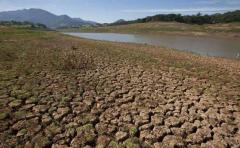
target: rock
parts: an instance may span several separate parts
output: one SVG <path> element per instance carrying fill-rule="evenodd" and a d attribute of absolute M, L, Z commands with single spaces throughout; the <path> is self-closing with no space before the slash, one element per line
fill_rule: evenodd
<path fill-rule="evenodd" d="M 33 138 L 33 142 L 31 143 L 34 143 L 34 148 L 40 148 L 49 147 L 51 144 L 51 142 L 48 138 L 48 137 L 42 135 L 38 135 Z"/>
<path fill-rule="evenodd" d="M 48 114 L 44 114 L 42 117 L 42 120 L 41 120 L 43 124 L 48 125 L 50 122 L 51 124 L 52 119 Z"/>
<path fill-rule="evenodd" d="M 134 126 L 129 128 L 129 132 L 130 136 L 134 137 L 135 136 L 137 135 L 139 131 L 137 127 L 138 126 Z"/>
<path fill-rule="evenodd" d="M 132 119 L 130 115 L 127 115 L 123 117 L 123 121 L 129 123 L 133 122 L 132 121 Z"/>
<path fill-rule="evenodd" d="M 235 138 L 234 139 L 236 143 L 240 143 L 240 130 L 239 133 L 235 135 Z"/>
<path fill-rule="evenodd" d="M 33 125 L 29 125 L 27 128 L 28 132 L 28 136 L 32 136 L 39 132 L 41 129 L 41 125 L 35 125 L 37 124 Z"/>
<path fill-rule="evenodd" d="M 10 107 L 15 108 L 21 106 L 22 102 L 22 100 L 15 100 L 9 103 L 9 105 Z"/>
<path fill-rule="evenodd" d="M 135 125 L 138 126 L 139 126 L 149 123 L 149 120 L 143 120 L 140 116 L 136 116 L 134 117 Z"/>
<path fill-rule="evenodd" d="M 176 148 L 174 147 L 180 148 L 184 148 L 185 146 L 183 139 L 181 137 L 172 135 L 167 135 L 169 136 L 165 136 L 162 142 L 163 143 L 162 146 L 168 148 L 166 147 L 171 148 Z"/>
<path fill-rule="evenodd" d="M 57 110 L 57 107 L 51 107 L 48 109 L 48 113 L 52 114 L 53 112 Z"/>
<path fill-rule="evenodd" d="M 94 148 L 92 146 L 88 145 L 87 145 L 82 148 Z"/>
<path fill-rule="evenodd" d="M 211 107 L 210 107 L 205 114 L 208 118 L 219 119 L 219 113 L 217 113 L 218 111 L 219 110 Z"/>
<path fill-rule="evenodd" d="M 87 98 L 82 101 L 88 106 L 92 106 L 94 102 L 94 99 L 92 98 Z"/>
<path fill-rule="evenodd" d="M 147 130 L 143 130 L 145 131 L 140 131 L 140 140 L 143 141 L 156 142 L 157 140 L 157 138 L 151 131 Z"/>
<path fill-rule="evenodd" d="M 13 125 L 12 124 L 12 129 L 16 131 L 18 131 L 22 129 L 23 127 L 24 129 L 27 124 L 27 121 L 26 120 L 22 120 L 20 121 L 19 121 Z"/>
<path fill-rule="evenodd" d="M 0 121 L 0 132 L 7 130 L 9 127 L 9 123 L 8 122 L 4 122 Z"/>
<path fill-rule="evenodd" d="M 21 106 L 20 110 L 29 110 L 34 106 L 36 105 L 34 104 L 26 104 L 28 105 Z"/>
<path fill-rule="evenodd" d="M 58 125 L 54 123 L 52 123 L 52 124 L 46 127 L 45 132 L 47 135 L 52 136 L 57 135 L 55 134 L 60 134 L 62 130 L 62 128 Z"/>
<path fill-rule="evenodd" d="M 196 131 L 197 130 L 197 126 L 196 128 L 195 124 L 189 122 L 185 122 L 181 127 L 183 129 L 184 129 L 187 134 L 190 134 Z"/>
<path fill-rule="evenodd" d="M 108 133 L 108 125 L 104 123 L 98 122 L 100 123 L 97 123 L 95 127 L 98 133 L 99 134 L 103 135 Z"/>
<path fill-rule="evenodd" d="M 67 124 L 66 123 L 65 128 L 75 128 L 79 125 L 78 124 L 74 122 L 71 122 Z"/>
<path fill-rule="evenodd" d="M 96 148 L 103 148 L 107 147 L 110 141 L 110 138 L 107 136 L 103 135 L 103 136 L 98 137 L 96 145 Z"/>
<path fill-rule="evenodd" d="M 175 136 L 186 137 L 186 135 L 185 130 L 181 128 L 177 128 L 173 127 L 172 129 L 171 127 L 171 131 Z"/>
<path fill-rule="evenodd" d="M 151 123 L 149 124 L 145 124 L 139 127 L 140 132 L 141 131 L 144 130 L 148 130 L 152 128 L 153 126 Z"/>
<path fill-rule="evenodd" d="M 153 112 L 154 113 L 156 113 L 160 115 L 164 116 L 167 111 L 167 108 L 165 106 L 161 105 L 160 105 L 154 109 Z"/>
<path fill-rule="evenodd" d="M 0 99 L 0 106 L 2 107 L 6 107 L 9 103 L 10 102 L 16 99 L 14 98 L 10 98 L 12 97 L 5 99 Z"/>
<path fill-rule="evenodd" d="M 195 120 L 193 126 L 193 128 L 200 128 L 201 126 L 201 121 L 197 120 Z M 192 130 L 195 131 L 197 130 Z M 186 122 L 185 121 L 185 123 L 186 123 Z M 182 127 L 183 127 L 183 126 L 182 125 Z"/>
<path fill-rule="evenodd" d="M 25 129 L 23 129 L 19 131 L 16 136 L 18 137 L 23 136 L 27 134 L 27 130 Z"/>
<path fill-rule="evenodd" d="M 18 111 L 14 113 L 14 120 L 21 120 L 26 118 L 27 112 L 25 111 Z"/>
<path fill-rule="evenodd" d="M 78 114 L 84 113 L 85 112 L 90 111 L 91 107 L 90 109 L 90 106 L 88 106 L 84 103 L 80 102 L 80 104 L 79 102 L 75 108 L 75 106 L 71 109 L 73 109 L 73 113 Z"/>
<path fill-rule="evenodd" d="M 91 124 L 97 123 L 98 119 L 95 115 L 87 113 L 84 113 L 80 115 L 76 117 L 75 117 L 74 121 L 79 124 L 83 124 L 82 125 L 90 123 Z"/>
<path fill-rule="evenodd" d="M 61 102 L 69 102 L 73 99 L 71 97 L 62 97 Z"/>
<path fill-rule="evenodd" d="M 119 104 L 126 104 L 134 101 L 134 100 L 133 96 L 128 96 L 130 97 L 124 97 L 121 99 L 119 99 L 117 100 Z"/>
<path fill-rule="evenodd" d="M 36 97 L 31 97 L 24 102 L 27 104 L 35 104 L 40 100 Z"/>
<path fill-rule="evenodd" d="M 25 99 L 31 96 L 32 95 L 28 92 L 24 90 L 14 90 L 11 92 L 11 96 L 15 97 L 19 99 Z"/>
<path fill-rule="evenodd" d="M 46 105 L 38 105 L 34 107 L 33 106 L 33 111 L 37 113 L 45 113 L 48 109 L 49 107 Z"/>
<path fill-rule="evenodd" d="M 24 148 L 33 148 L 34 146 L 34 144 L 29 141 L 27 141 L 24 146 Z"/>
<path fill-rule="evenodd" d="M 158 142 L 157 142 L 153 144 L 153 147 L 156 148 L 163 148 L 163 147 L 162 143 Z"/>
<path fill-rule="evenodd" d="M 236 133 L 238 131 L 238 127 L 235 126 L 230 124 L 223 123 L 221 126 L 223 132 L 227 133 L 232 134 Z"/>
<path fill-rule="evenodd" d="M 6 95 L 0 95 L 0 99 L 4 99 L 9 97 L 9 96 L 5 94 Z"/>
<path fill-rule="evenodd" d="M 53 148 L 68 148 L 68 146 L 66 145 L 54 144 L 50 147 Z"/>
<path fill-rule="evenodd" d="M 150 118 L 149 113 L 148 111 L 141 111 L 140 114 L 141 119 L 144 120 L 149 120 L 149 116 Z"/>
<path fill-rule="evenodd" d="M 213 140 L 214 141 L 209 141 L 206 143 L 202 143 L 201 146 L 203 148 L 224 148 L 228 147 L 228 144 L 227 143 L 222 141 L 223 140 L 219 141 Z"/>
<path fill-rule="evenodd" d="M 164 125 L 163 124 L 164 119 L 163 116 L 156 114 L 155 115 L 151 117 L 151 121 L 154 126 Z"/>
<path fill-rule="evenodd" d="M 61 119 L 62 117 L 66 115 L 70 112 L 70 108 L 68 107 L 64 107 L 66 108 L 59 108 L 58 107 L 57 112 L 53 113 L 53 118 L 57 120 Z"/>
<path fill-rule="evenodd" d="M 0 120 L 3 120 L 9 117 L 9 113 L 3 112 L 4 113 L 0 113 Z"/>
<path fill-rule="evenodd" d="M 72 122 L 75 116 L 74 114 L 69 113 L 63 117 L 61 122 L 65 123 L 69 123 Z"/>
<path fill-rule="evenodd" d="M 125 132 L 120 131 L 116 133 L 115 136 L 115 137 L 117 141 L 121 141 L 125 140 L 128 136 L 129 135 Z"/>
<path fill-rule="evenodd" d="M 202 128 L 197 130 L 197 132 L 192 134 L 188 135 L 186 141 L 189 143 L 195 144 L 199 144 L 203 142 L 204 141 L 211 139 L 212 139 L 212 133 L 211 129 L 207 128 L 209 127 L 204 127 Z"/>
<path fill-rule="evenodd" d="M 164 126 L 156 126 L 155 128 L 154 126 L 153 133 L 157 139 L 161 139 L 167 135 L 171 133 L 171 130 L 168 128 Z"/>
<path fill-rule="evenodd" d="M 117 143 L 118 142 L 112 141 L 111 141 L 108 146 L 108 148 L 124 148 L 124 146 Z"/>
<path fill-rule="evenodd" d="M 141 148 L 140 142 L 138 138 L 130 138 L 124 141 L 124 146 L 125 144 L 126 148 Z"/>
<path fill-rule="evenodd" d="M 67 137 L 74 137 L 76 132 L 75 128 L 68 128 L 67 130 L 66 128 L 65 135 Z"/>
<path fill-rule="evenodd" d="M 73 147 L 77 147 L 81 146 L 81 147 L 88 143 L 94 142 L 96 136 L 95 131 L 95 129 L 94 129 L 92 124 L 87 124 L 81 127 L 77 128 L 77 135 L 71 142 L 71 146 Z"/>
<path fill-rule="evenodd" d="M 170 117 L 166 119 L 165 120 L 164 122 L 166 126 L 171 127 L 180 127 L 182 123 L 183 122 L 179 119 L 181 118 L 174 117 Z"/>
<path fill-rule="evenodd" d="M 60 134 L 55 135 L 52 139 L 52 142 L 55 143 L 62 144 L 66 144 L 66 143 L 68 139 L 69 138 L 65 137 L 65 135 L 60 133 Z"/>

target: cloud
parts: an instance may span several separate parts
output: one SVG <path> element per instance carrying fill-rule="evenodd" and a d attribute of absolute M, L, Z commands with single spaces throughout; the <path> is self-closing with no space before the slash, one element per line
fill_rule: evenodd
<path fill-rule="evenodd" d="M 123 10 L 120 12 L 129 13 L 191 13 L 204 12 L 202 13 L 207 12 L 219 12 L 230 11 L 238 9 L 239 8 L 209 8 L 205 7 L 203 8 L 192 8 L 176 9 L 146 9 L 130 10 L 132 9 L 127 10 Z"/>

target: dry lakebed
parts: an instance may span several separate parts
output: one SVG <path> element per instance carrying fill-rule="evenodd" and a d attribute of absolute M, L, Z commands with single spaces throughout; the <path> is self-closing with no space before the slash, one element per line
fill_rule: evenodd
<path fill-rule="evenodd" d="M 152 45 L 145 45 L 130 43 L 119 43 L 103 41 L 97 41 L 73 37 L 52 31 L 43 31 L 0 26 L 0 147 L 6 148 L 10 147 L 39 148 L 43 147 L 62 148 L 69 147 L 78 148 L 83 147 L 88 148 L 93 147 L 102 148 L 106 147 L 119 148 L 161 147 L 218 148 L 240 148 L 240 61 L 236 59 L 230 59 L 202 56 Z"/>

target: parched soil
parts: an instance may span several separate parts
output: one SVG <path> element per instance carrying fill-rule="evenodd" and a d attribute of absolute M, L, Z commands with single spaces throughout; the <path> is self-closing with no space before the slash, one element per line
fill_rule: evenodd
<path fill-rule="evenodd" d="M 188 53 L 181 52 L 169 49 L 165 49 L 155 46 L 94 41 L 65 36 L 54 32 L 48 32 L 1 27 L 0 33 L 0 147 L 51 147 L 55 148 L 68 147 L 96 147 L 100 148 L 109 147 L 125 147 L 129 148 L 148 147 L 220 147 L 240 147 L 240 61 L 209 57 L 202 57 Z"/>

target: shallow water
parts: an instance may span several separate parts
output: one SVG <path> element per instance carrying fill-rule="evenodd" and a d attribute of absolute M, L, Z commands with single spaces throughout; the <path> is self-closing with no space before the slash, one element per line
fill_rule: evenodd
<path fill-rule="evenodd" d="M 140 43 L 146 44 L 157 45 L 175 49 L 182 50 L 195 53 L 198 54 L 208 56 L 213 56 L 229 58 L 234 58 L 232 59 L 240 58 L 240 38 L 227 38 L 199 36 L 193 36 L 171 35 L 140 35 L 130 34 L 108 33 L 64 33 L 66 34 L 79 37 L 90 39 L 121 42 Z"/>

